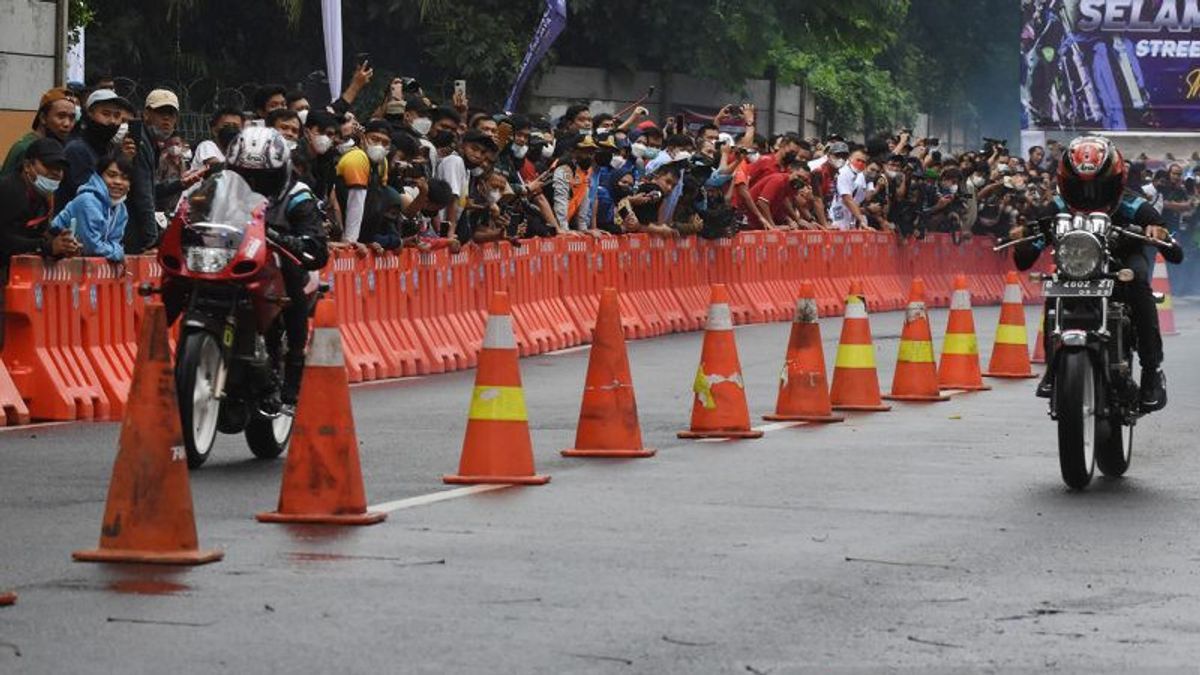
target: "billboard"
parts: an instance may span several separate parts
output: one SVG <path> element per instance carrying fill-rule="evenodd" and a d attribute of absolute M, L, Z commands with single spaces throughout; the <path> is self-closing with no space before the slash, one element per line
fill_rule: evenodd
<path fill-rule="evenodd" d="M 1022 0 L 1021 67 L 1022 128 L 1034 130 L 1077 129 L 1171 131 L 1200 131 L 1200 0 Z"/>

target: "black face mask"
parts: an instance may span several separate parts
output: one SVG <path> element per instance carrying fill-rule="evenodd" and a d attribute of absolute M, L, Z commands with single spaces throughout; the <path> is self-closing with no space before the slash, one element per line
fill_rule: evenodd
<path fill-rule="evenodd" d="M 789 151 L 783 155 L 782 164 L 785 166 L 793 162 L 797 157 L 797 152 L 793 151 Z"/>
<path fill-rule="evenodd" d="M 119 129 L 119 125 L 111 124 L 101 124 L 93 121 L 89 121 L 85 131 L 89 144 L 98 147 L 107 146 L 115 136 Z"/>
<path fill-rule="evenodd" d="M 615 201 L 619 201 L 628 197 L 633 193 L 632 189 L 622 184 L 618 184 L 613 187 L 612 192 Z"/>
<path fill-rule="evenodd" d="M 220 128 L 217 133 L 217 138 L 218 144 L 223 148 L 227 148 L 237 138 L 241 131 L 240 127 L 233 125 L 227 125 Z"/>
<path fill-rule="evenodd" d="M 609 166 L 612 160 L 612 156 L 613 156 L 611 152 L 601 152 L 596 154 L 595 161 L 598 166 Z"/>
<path fill-rule="evenodd" d="M 590 157 L 585 157 L 576 160 L 576 164 L 578 168 L 585 170 L 590 169 L 593 163 L 593 159 Z"/>

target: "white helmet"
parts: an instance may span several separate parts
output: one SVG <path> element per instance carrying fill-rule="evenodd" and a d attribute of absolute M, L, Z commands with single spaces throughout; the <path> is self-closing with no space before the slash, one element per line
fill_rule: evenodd
<path fill-rule="evenodd" d="M 270 198 L 281 197 L 287 187 L 292 168 L 291 155 L 286 140 L 277 129 L 258 126 L 251 126 L 243 129 L 229 147 L 226 156 L 226 166 L 241 175 L 255 191 Z"/>

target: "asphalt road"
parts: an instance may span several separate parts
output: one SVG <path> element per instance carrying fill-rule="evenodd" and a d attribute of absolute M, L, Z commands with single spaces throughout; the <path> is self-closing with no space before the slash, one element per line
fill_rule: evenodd
<path fill-rule="evenodd" d="M 772 428 L 758 441 L 698 443 L 674 439 L 686 422 L 701 335 L 678 335 L 629 344 L 645 437 L 661 453 L 651 460 L 562 460 L 556 451 L 571 444 L 588 353 L 586 349 L 522 361 L 539 471 L 554 476 L 547 487 L 505 489 L 392 512 L 386 523 L 358 530 L 257 524 L 252 515 L 275 505 L 283 461 L 253 462 L 237 437 L 226 439 L 192 481 L 202 546 L 226 549 L 224 562 L 181 570 L 72 563 L 69 552 L 96 544 L 118 428 L 116 424 L 79 424 L 0 432 L 0 585 L 20 592 L 18 605 L 0 610 L 0 673 L 508 673 L 676 673 L 1141 671 L 1159 668 L 1192 672 L 1200 658 L 1200 464 L 1193 421 L 1200 412 L 1200 305 L 1176 306 L 1183 335 L 1166 341 L 1172 405 L 1138 426 L 1133 469 L 1125 480 L 1098 480 L 1084 493 L 1069 493 L 1059 480 L 1053 428 L 1029 381 L 993 382 L 995 389 L 936 404 L 898 404 L 891 413 L 856 414 L 844 425 Z M 355 388 L 353 396 L 369 502 L 377 504 L 445 490 L 439 476 L 456 469 L 473 372 Z M 739 327 L 737 335 L 753 413 L 770 412 L 789 325 Z M 902 315 L 873 316 L 882 383 L 890 385 Z M 990 346 L 998 311 L 978 308 L 982 344 Z M 823 321 L 827 360 L 831 359 L 840 325 Z M 946 313 L 932 312 L 938 349 Z"/>

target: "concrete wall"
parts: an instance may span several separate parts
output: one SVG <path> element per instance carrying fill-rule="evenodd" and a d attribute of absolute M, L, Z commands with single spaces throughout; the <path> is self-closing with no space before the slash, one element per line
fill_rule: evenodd
<path fill-rule="evenodd" d="M 31 120 L 29 112 L 35 110 L 42 93 L 56 83 L 55 73 L 57 44 L 57 2 L 41 0 L 0 0 L 0 154 L 5 153 L 14 140 L 28 131 Z"/>

